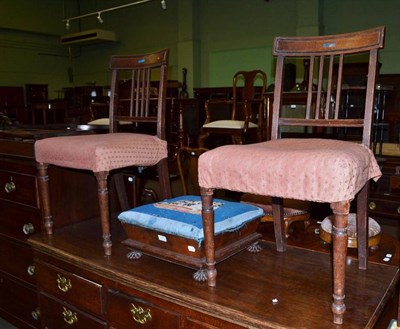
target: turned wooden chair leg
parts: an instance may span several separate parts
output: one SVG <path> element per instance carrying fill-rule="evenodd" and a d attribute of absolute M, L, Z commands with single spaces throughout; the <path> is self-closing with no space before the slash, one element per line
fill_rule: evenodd
<path fill-rule="evenodd" d="M 367 210 L 369 183 L 367 183 L 360 191 L 357 196 L 357 216 L 356 220 L 357 230 L 357 243 L 358 253 L 359 269 L 367 270 L 368 265 L 368 253 L 369 249 L 368 245 L 369 237 L 369 220 Z"/>
<path fill-rule="evenodd" d="M 272 209 L 274 229 L 274 233 L 276 242 L 276 248 L 278 252 L 284 252 L 286 249 L 286 239 L 284 217 L 283 203 L 283 199 L 281 198 L 273 197 L 272 200 Z"/>
<path fill-rule="evenodd" d="M 110 256 L 112 252 L 112 244 L 110 230 L 110 221 L 109 202 L 109 198 L 107 182 L 108 172 L 96 172 L 95 175 L 97 180 L 98 188 L 98 197 L 101 223 L 103 239 L 103 245 L 104 251 L 106 256 Z"/>
<path fill-rule="evenodd" d="M 346 308 L 344 301 L 345 297 L 345 276 L 346 268 L 347 246 L 347 242 L 348 238 L 347 233 L 348 221 L 348 217 L 350 206 L 349 200 L 344 202 L 337 202 L 330 205 L 334 215 L 334 218 L 332 230 L 333 256 L 333 305 L 332 303 L 333 321 L 336 324 L 343 324 L 343 318 Z"/>
<path fill-rule="evenodd" d="M 168 159 L 167 158 L 160 160 L 157 165 L 157 169 L 158 173 L 159 181 L 161 193 L 161 198 L 164 199 L 171 198 L 172 196 L 170 180 L 169 175 L 168 163 Z"/>
<path fill-rule="evenodd" d="M 49 176 L 48 175 L 48 164 L 44 163 L 37 163 L 38 175 L 38 185 L 41 205 L 42 211 L 42 218 L 46 233 L 49 235 L 53 234 L 53 222 L 51 213 L 50 198 Z"/>
<path fill-rule="evenodd" d="M 214 218 L 213 199 L 213 195 L 214 189 L 209 189 L 201 188 L 202 209 L 202 213 L 204 233 L 205 252 L 206 256 L 207 276 L 207 284 L 212 287 L 216 286 L 216 280 L 217 274 L 215 256 L 214 233 Z"/>
<path fill-rule="evenodd" d="M 201 133 L 198 138 L 197 144 L 198 142 L 198 147 L 201 148 L 205 147 L 205 141 L 209 136 L 211 134 L 207 133 Z"/>

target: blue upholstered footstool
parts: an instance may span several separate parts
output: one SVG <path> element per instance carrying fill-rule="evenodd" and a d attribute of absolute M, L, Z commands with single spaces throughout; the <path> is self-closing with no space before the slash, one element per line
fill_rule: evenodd
<path fill-rule="evenodd" d="M 133 259 L 140 258 L 143 253 L 198 270 L 193 277 L 198 281 L 206 281 L 205 275 L 202 270 L 205 265 L 204 234 L 201 212 L 201 198 L 197 196 L 182 196 L 151 204 L 143 205 L 121 213 L 118 217 L 128 237 L 122 243 L 132 250 L 126 257 Z M 246 248 L 252 252 L 261 251 L 257 241 L 261 235 L 256 230 L 264 211 L 256 206 L 238 202 L 233 202 L 220 199 L 214 199 L 213 205 L 215 212 L 214 230 L 215 238 L 215 249 L 216 261 L 219 262 Z"/>

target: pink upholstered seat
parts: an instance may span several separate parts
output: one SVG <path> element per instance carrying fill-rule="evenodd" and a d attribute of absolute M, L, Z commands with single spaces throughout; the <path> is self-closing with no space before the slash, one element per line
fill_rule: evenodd
<path fill-rule="evenodd" d="M 292 139 L 288 138 L 247 145 L 227 145 L 204 153 L 199 160 L 199 185 L 206 188 L 221 189 L 285 198 L 322 202 L 336 202 L 353 199 L 366 182 L 372 178 L 377 179 L 382 175 L 372 151 L 361 144 L 346 141 L 323 139 Z"/>
<path fill-rule="evenodd" d="M 37 141 L 35 145 L 35 154 L 37 162 L 42 162 L 64 167 L 79 169 L 86 169 L 94 172 L 109 171 L 116 169 L 132 166 L 152 166 L 156 164 L 161 160 L 167 157 L 167 142 L 155 136 L 143 134 L 121 133 L 110 133 L 108 134 L 90 135 L 59 137 L 55 137 Z M 73 147 L 70 145 L 79 145 L 79 147 Z"/>
<path fill-rule="evenodd" d="M 213 222 L 213 213 L 212 202 L 214 189 L 225 189 L 261 195 L 271 196 L 276 246 L 278 251 L 283 252 L 286 248 L 286 237 L 284 233 L 284 215 L 282 198 L 286 198 L 322 202 L 328 202 L 334 214 L 332 239 L 333 243 L 333 299 L 332 308 L 334 324 L 342 324 L 345 311 L 345 284 L 347 245 L 347 229 L 350 204 L 354 198 L 357 202 L 357 235 L 359 269 L 367 269 L 368 259 L 368 245 L 367 241 L 368 229 L 367 202 L 370 179 L 378 179 L 381 173 L 373 154 L 370 150 L 371 132 L 378 50 L 383 47 L 384 27 L 378 27 L 369 30 L 339 35 L 308 37 L 276 37 L 274 43 L 274 54 L 277 58 L 273 102 L 271 141 L 249 145 L 224 146 L 205 153 L 199 159 L 199 182 L 202 197 L 204 229 L 211 234 L 205 234 L 208 270 L 208 284 L 212 286 L 216 285 L 216 271 L 214 259 Z M 359 58 L 361 52 L 368 60 L 368 71 L 366 75 L 364 113 L 358 118 L 343 116 L 341 112 L 342 100 L 343 70 L 344 64 Z M 287 62 L 307 61 L 304 97 L 306 101 L 304 112 L 297 108 L 284 110 L 283 103 L 284 68 Z M 343 141 L 337 140 L 342 129 L 356 130 L 358 134 L 354 135 L 352 141 Z"/>
<path fill-rule="evenodd" d="M 35 154 L 38 170 L 38 178 L 43 220 L 47 234 L 53 234 L 53 223 L 49 187 L 48 165 L 52 165 L 76 169 L 92 171 L 97 181 L 97 192 L 99 204 L 99 215 L 101 222 L 104 252 L 107 256 L 111 255 L 112 251 L 108 189 L 109 174 L 114 174 L 114 181 L 117 186 L 117 192 L 122 209 L 129 209 L 129 203 L 124 192 L 125 188 L 120 169 L 133 166 L 150 166 L 157 165 L 158 176 L 160 183 L 160 188 L 163 198 L 171 198 L 171 193 L 168 169 L 168 154 L 165 129 L 165 111 L 168 60 L 169 50 L 166 49 L 148 54 L 125 56 L 112 56 L 110 61 L 111 79 L 111 95 L 109 111 L 109 133 L 77 136 L 56 137 L 40 140 L 35 143 Z M 125 132 L 117 131 L 123 124 Z"/>

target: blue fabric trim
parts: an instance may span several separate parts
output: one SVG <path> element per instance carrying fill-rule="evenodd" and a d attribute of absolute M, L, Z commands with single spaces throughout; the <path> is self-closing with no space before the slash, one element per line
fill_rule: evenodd
<path fill-rule="evenodd" d="M 202 215 L 162 208 L 153 204 L 146 204 L 121 213 L 117 218 L 122 222 L 162 232 L 195 240 L 200 243 L 204 238 Z M 263 210 L 255 206 L 244 203 L 234 202 L 218 199 L 214 199 L 214 203 L 221 203 L 221 205 L 214 210 L 214 225 L 215 235 L 230 231 L 235 231 L 241 228 L 247 223 L 260 217 L 263 215 Z M 161 203 L 169 203 L 184 200 L 192 201 L 201 203 L 201 196 L 181 196 L 174 198 L 165 200 Z"/>

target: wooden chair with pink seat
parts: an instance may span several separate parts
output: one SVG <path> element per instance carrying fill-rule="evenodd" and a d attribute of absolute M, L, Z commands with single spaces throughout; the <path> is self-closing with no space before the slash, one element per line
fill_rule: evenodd
<path fill-rule="evenodd" d="M 97 179 L 98 191 L 99 211 L 102 229 L 103 244 L 105 255 L 111 255 L 112 251 L 108 187 L 108 179 L 110 174 L 118 173 L 124 168 L 134 166 L 144 167 L 157 165 L 159 181 L 164 198 L 171 196 L 167 157 L 167 146 L 165 128 L 165 111 L 166 89 L 169 49 L 158 51 L 143 55 L 119 56 L 112 56 L 109 65 L 111 72 L 110 133 L 48 138 L 37 141 L 35 145 L 35 153 L 38 170 L 39 189 L 43 220 L 47 235 L 53 234 L 53 222 L 49 190 L 50 178 L 48 168 L 51 165 L 92 171 Z M 121 98 L 119 92 L 120 80 L 132 80 L 129 96 Z M 119 132 L 119 122 L 132 122 L 132 132 Z M 151 81 L 155 79 L 159 80 L 159 85 L 156 95 L 150 85 Z M 123 209 L 129 209 L 128 200 L 121 197 L 120 201 Z M 115 175 L 119 190 L 124 188 L 120 175 Z"/>
<path fill-rule="evenodd" d="M 333 323 L 342 324 L 346 308 L 345 303 L 345 285 L 348 218 L 351 200 L 357 199 L 358 260 L 360 269 L 366 269 L 368 260 L 367 235 L 368 230 L 367 207 L 369 179 L 379 179 L 381 173 L 375 158 L 370 149 L 372 118 L 378 51 L 383 48 L 384 36 L 384 26 L 363 31 L 338 35 L 310 37 L 275 37 L 273 54 L 277 57 L 272 122 L 271 141 L 246 145 L 229 145 L 220 147 L 205 153 L 199 157 L 199 184 L 201 188 L 207 262 L 208 286 L 215 286 L 217 274 L 214 258 L 214 218 L 212 203 L 214 189 L 225 189 L 261 195 L 271 196 L 273 201 L 273 216 L 277 250 L 283 252 L 286 248 L 286 238 L 284 233 L 283 208 L 282 198 L 329 203 L 334 215 L 333 224 Z M 368 68 L 364 116 L 362 119 L 346 119 L 339 116 L 341 97 L 343 65 L 353 58 L 365 58 L 368 63 Z M 297 59 L 310 59 L 306 106 L 302 118 L 294 110 L 284 111 L 282 100 L 285 62 Z M 335 139 L 335 129 L 345 127 L 357 128 L 360 132 L 360 140 L 346 141 Z M 286 138 L 290 133 L 286 128 L 299 127 L 304 128 L 303 138 Z M 337 75 L 333 75 L 335 64 L 338 68 Z M 289 116 L 296 113 L 296 118 Z"/>

